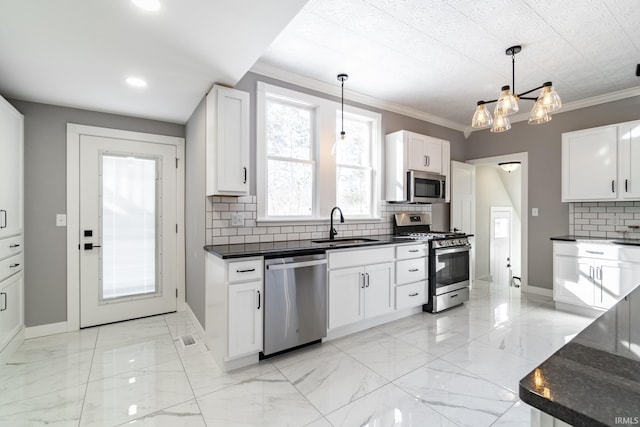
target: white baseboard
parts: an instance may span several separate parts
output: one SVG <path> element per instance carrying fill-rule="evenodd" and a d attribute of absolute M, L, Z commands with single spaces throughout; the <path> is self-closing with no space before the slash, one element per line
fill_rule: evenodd
<path fill-rule="evenodd" d="M 384 315 L 369 319 L 328 331 L 327 337 L 322 340 L 323 342 L 335 339 L 358 332 L 396 320 L 422 312 L 422 306 L 411 308 L 397 311 Z"/>
<path fill-rule="evenodd" d="M 30 327 L 25 328 L 25 339 L 29 339 L 34 338 L 51 335 L 68 332 L 68 326 L 66 321 L 61 322 Z"/>
<path fill-rule="evenodd" d="M 525 292 L 549 297 L 553 297 L 553 291 L 554 290 L 545 288 L 537 287 L 529 285 L 525 288 L 521 289 Z"/>
<path fill-rule="evenodd" d="M 186 302 L 185 305 L 185 310 L 190 319 L 197 330 L 198 334 L 204 339 L 206 336 L 205 330 L 200 323 L 190 307 Z"/>

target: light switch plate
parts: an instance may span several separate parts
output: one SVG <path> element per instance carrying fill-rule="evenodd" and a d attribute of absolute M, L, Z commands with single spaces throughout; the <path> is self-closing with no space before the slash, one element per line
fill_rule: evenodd
<path fill-rule="evenodd" d="M 244 225 L 244 217 L 242 213 L 233 213 L 231 216 L 231 226 L 236 227 L 240 227 Z"/>
<path fill-rule="evenodd" d="M 535 217 L 539 216 L 538 215 L 538 208 L 532 208 L 532 210 L 531 215 Z"/>
<path fill-rule="evenodd" d="M 56 226 L 61 227 L 65 227 L 67 224 L 67 219 L 66 214 L 56 214 Z"/>

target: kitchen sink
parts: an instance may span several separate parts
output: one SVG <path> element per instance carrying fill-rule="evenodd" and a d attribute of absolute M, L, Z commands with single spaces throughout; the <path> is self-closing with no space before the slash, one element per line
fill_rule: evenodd
<path fill-rule="evenodd" d="M 329 245 L 352 244 L 373 243 L 378 241 L 377 239 L 363 238 L 338 238 L 336 239 L 330 239 L 314 240 L 311 242 L 315 243 Z"/>

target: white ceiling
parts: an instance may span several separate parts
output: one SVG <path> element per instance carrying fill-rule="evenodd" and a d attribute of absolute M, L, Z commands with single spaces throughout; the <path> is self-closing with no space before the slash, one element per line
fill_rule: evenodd
<path fill-rule="evenodd" d="M 371 0 L 173 0 L 161 0 L 163 7 L 157 14 L 139 10 L 128 0 L 0 0 L 0 94 L 9 97 L 184 123 L 213 82 L 233 85 L 253 66 L 254 71 L 339 94 L 338 73 L 345 72 L 351 77 L 345 84 L 347 98 L 362 101 L 466 131 L 477 101 L 497 98 L 500 86 L 511 83 L 511 59 L 503 53 L 507 47 L 520 43 L 524 50 L 516 56 L 516 91 L 522 91 L 552 80 L 567 109 L 598 96 L 602 100 L 640 94 L 640 79 L 634 75 L 640 57 L 640 1 L 636 0 Z M 122 82 L 131 74 L 144 76 L 150 83 L 146 89 L 131 89 Z M 524 118 L 532 104 L 523 101 Z"/>

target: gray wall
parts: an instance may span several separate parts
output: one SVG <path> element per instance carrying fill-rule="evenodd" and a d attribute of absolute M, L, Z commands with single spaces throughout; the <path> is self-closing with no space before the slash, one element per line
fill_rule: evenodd
<path fill-rule="evenodd" d="M 198 320 L 201 326 L 205 327 L 205 310 L 206 306 L 205 291 L 205 254 L 204 250 L 206 235 L 206 225 L 205 221 L 206 209 L 206 182 L 205 159 L 206 104 L 204 97 L 186 124 L 185 203 L 186 240 L 185 244 L 186 256 L 186 299 L 187 303 Z"/>
<path fill-rule="evenodd" d="M 529 169 L 529 189 L 528 200 L 529 212 L 523 214 L 529 215 L 528 248 L 529 285 L 543 288 L 552 289 L 552 246 L 549 238 L 556 235 L 567 234 L 569 229 L 569 203 L 561 203 L 561 134 L 565 132 L 640 119 L 640 97 L 634 97 L 577 110 L 554 114 L 551 122 L 539 125 L 529 125 L 526 121 L 513 124 L 509 132 L 494 134 L 487 130 L 473 132 L 467 141 L 466 154 L 467 160 L 528 151 Z M 537 207 L 539 211 L 539 217 L 530 217 L 530 209 Z M 530 108 L 528 101 L 526 108 Z"/>
<path fill-rule="evenodd" d="M 17 100 L 8 100 L 24 115 L 25 211 L 25 300 L 25 325 L 29 327 L 66 321 L 67 310 L 66 303 L 67 274 L 66 269 L 66 227 L 55 227 L 55 214 L 66 212 L 66 124 L 71 123 L 182 137 L 184 136 L 184 126 L 162 122 Z"/>

